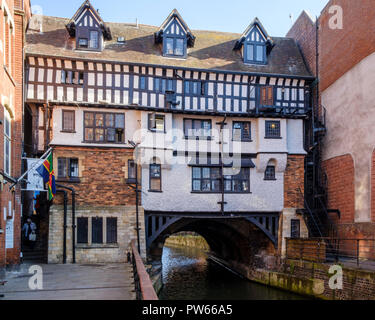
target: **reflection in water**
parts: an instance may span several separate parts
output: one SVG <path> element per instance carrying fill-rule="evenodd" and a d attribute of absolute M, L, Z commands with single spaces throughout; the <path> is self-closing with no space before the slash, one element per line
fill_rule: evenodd
<path fill-rule="evenodd" d="M 200 249 L 190 248 L 180 248 L 164 247 L 163 256 L 163 280 L 164 286 L 160 294 L 160 299 L 165 300 L 270 300 L 300 300 L 304 299 L 303 297 L 290 293 L 271 288 L 244 280 L 227 270 L 213 262 L 207 260 L 207 254 Z"/>

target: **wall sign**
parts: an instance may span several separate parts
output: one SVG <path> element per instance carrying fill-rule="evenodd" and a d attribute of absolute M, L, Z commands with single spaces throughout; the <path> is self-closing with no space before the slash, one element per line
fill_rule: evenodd
<path fill-rule="evenodd" d="M 5 248 L 8 249 L 13 249 L 14 245 L 14 219 L 11 219 L 6 221 L 6 228 L 5 233 L 6 231 L 5 238 Z"/>

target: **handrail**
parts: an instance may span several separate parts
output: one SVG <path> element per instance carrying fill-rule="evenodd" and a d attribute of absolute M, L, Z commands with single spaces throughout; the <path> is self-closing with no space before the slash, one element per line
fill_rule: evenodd
<path fill-rule="evenodd" d="M 319 227 L 319 226 L 315 220 L 315 218 L 307 202 L 301 189 L 301 187 L 298 188 L 298 189 L 301 195 L 303 196 L 304 200 L 305 207 L 309 213 L 315 225 L 315 226 L 319 233 L 322 238 L 323 236 L 323 235 Z"/>
<path fill-rule="evenodd" d="M 286 238 L 286 257 L 292 259 L 297 259 L 309 261 L 317 261 L 329 263 L 330 262 L 335 261 L 352 267 L 369 268 L 373 270 L 375 266 L 375 238 L 344 238 L 318 237 L 316 238 Z M 329 244 L 332 242 L 336 242 L 337 246 L 333 248 Z"/>
<path fill-rule="evenodd" d="M 152 283 L 137 249 L 135 240 L 131 241 L 132 255 L 132 260 L 134 276 L 135 286 L 137 296 L 137 300 L 147 300 L 151 301 L 158 300 L 158 297 L 155 291 Z"/>

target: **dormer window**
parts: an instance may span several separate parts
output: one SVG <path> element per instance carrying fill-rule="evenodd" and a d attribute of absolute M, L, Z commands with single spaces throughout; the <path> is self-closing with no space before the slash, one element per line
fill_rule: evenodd
<path fill-rule="evenodd" d="M 266 43 L 263 37 L 259 31 L 258 28 L 254 28 L 250 34 L 248 36 L 245 43 L 244 50 L 244 59 L 245 63 L 264 64 L 266 64 L 267 60 L 266 53 Z"/>
<path fill-rule="evenodd" d="M 187 48 L 194 46 L 195 37 L 191 33 L 188 27 L 179 14 L 175 8 L 164 22 L 160 28 L 158 32 L 155 33 L 155 42 L 158 44 L 162 44 L 162 52 L 163 56 L 167 57 L 171 57 L 184 58 L 187 56 Z"/>
<path fill-rule="evenodd" d="M 271 50 L 273 46 L 273 42 L 271 38 L 270 38 L 260 22 L 256 17 L 254 20 L 246 30 L 241 37 L 235 44 L 234 50 L 241 50 L 242 55 L 244 63 L 251 64 L 258 64 L 262 65 L 267 64 L 267 56 Z"/>
<path fill-rule="evenodd" d="M 112 40 L 110 29 L 105 26 L 105 24 L 99 15 L 97 11 L 93 8 L 88 0 L 86 0 L 81 6 L 67 25 L 66 27 L 69 33 L 72 38 L 76 38 L 76 49 L 79 50 L 98 51 L 102 51 L 104 46 L 103 40 Z"/>

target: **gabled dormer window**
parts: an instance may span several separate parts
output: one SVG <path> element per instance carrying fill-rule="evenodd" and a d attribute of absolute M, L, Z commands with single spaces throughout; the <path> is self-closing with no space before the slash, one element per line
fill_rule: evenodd
<path fill-rule="evenodd" d="M 76 39 L 76 50 L 102 51 L 104 46 L 104 40 L 112 40 L 110 29 L 105 26 L 105 24 L 101 18 L 98 13 L 92 6 L 88 0 L 86 0 L 78 10 L 73 17 L 70 22 L 66 26 L 70 36 Z"/>
<path fill-rule="evenodd" d="M 254 27 L 252 31 L 251 31 L 246 39 L 244 47 L 244 63 L 262 64 L 266 64 L 267 60 L 266 51 L 266 41 L 261 33 L 258 28 Z"/>
<path fill-rule="evenodd" d="M 273 41 L 268 35 L 264 28 L 260 22 L 256 17 L 254 20 L 245 31 L 239 40 L 235 44 L 234 50 L 239 50 L 242 54 L 244 63 L 251 64 L 258 64 L 262 65 L 267 64 L 267 56 L 271 50 L 273 46 Z"/>
<path fill-rule="evenodd" d="M 179 14 L 175 8 L 172 12 L 162 25 L 159 30 L 159 31 L 155 33 L 155 42 L 158 44 L 162 44 L 162 52 L 163 56 L 167 57 L 186 58 L 187 54 L 187 48 L 194 46 L 195 37 L 191 33 L 188 27 Z"/>

